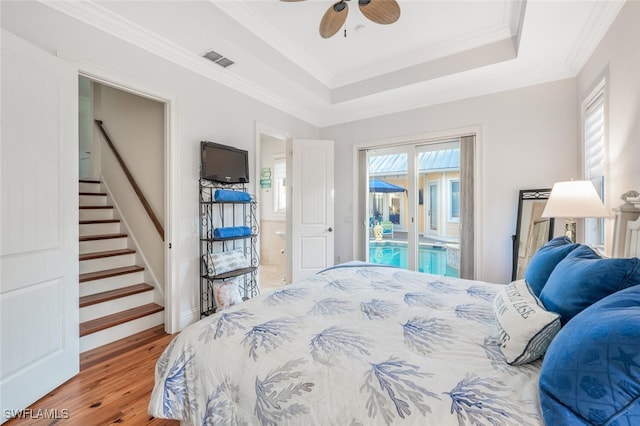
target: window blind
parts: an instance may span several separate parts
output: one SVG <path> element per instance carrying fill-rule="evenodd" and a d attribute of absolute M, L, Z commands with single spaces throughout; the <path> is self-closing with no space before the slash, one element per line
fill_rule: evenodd
<path fill-rule="evenodd" d="M 593 93 L 590 100 L 586 105 L 584 112 L 583 136 L 584 140 L 584 177 L 592 182 L 601 199 L 604 201 L 604 191 L 606 168 L 605 107 L 604 80 Z M 585 220 L 585 243 L 600 246 L 604 246 L 604 218 L 598 219 L 590 218 Z"/>
<path fill-rule="evenodd" d="M 584 123 L 585 177 L 591 179 L 604 177 L 605 173 L 605 159 L 604 116 L 604 97 L 602 92 L 586 107 Z"/>

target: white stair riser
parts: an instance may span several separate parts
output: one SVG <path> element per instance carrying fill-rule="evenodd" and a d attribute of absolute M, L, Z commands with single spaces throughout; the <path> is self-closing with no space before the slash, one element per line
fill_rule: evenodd
<path fill-rule="evenodd" d="M 164 323 L 164 316 L 163 311 L 161 311 L 117 326 L 84 336 L 80 338 L 80 352 L 82 353 L 95 348 L 149 329 Z"/>
<path fill-rule="evenodd" d="M 102 192 L 100 183 L 95 183 L 79 182 L 79 192 Z"/>
<path fill-rule="evenodd" d="M 125 254 L 127 255 L 122 255 L 86 260 L 84 260 L 79 263 L 79 273 L 84 273 L 95 272 L 103 270 L 135 265 L 135 254 Z"/>
<path fill-rule="evenodd" d="M 79 220 L 108 220 L 114 218 L 114 209 L 80 209 L 79 214 Z"/>
<path fill-rule="evenodd" d="M 120 225 L 119 221 L 114 223 L 85 224 L 81 224 L 79 227 L 79 236 L 110 234 L 115 233 L 120 233 Z"/>
<path fill-rule="evenodd" d="M 79 250 L 80 254 L 92 253 L 94 252 L 114 250 L 127 248 L 127 238 L 110 238 L 110 239 L 83 241 L 79 243 Z"/>
<path fill-rule="evenodd" d="M 107 203 L 107 197 L 105 196 L 85 195 L 80 195 L 79 198 L 79 205 L 82 206 L 99 206 L 106 205 Z"/>
<path fill-rule="evenodd" d="M 81 323 L 87 321 L 137 307 L 143 305 L 148 304 L 153 302 L 153 290 L 152 290 L 132 295 L 84 307 L 79 309 L 80 321 Z"/>
<path fill-rule="evenodd" d="M 112 290 L 144 282 L 143 270 L 139 272 L 132 273 L 106 278 L 80 283 L 79 294 L 80 297 L 84 296 Z"/>

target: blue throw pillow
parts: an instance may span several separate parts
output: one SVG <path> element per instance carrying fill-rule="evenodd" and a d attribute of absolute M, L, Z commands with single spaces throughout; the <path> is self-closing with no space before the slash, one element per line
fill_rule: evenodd
<path fill-rule="evenodd" d="M 640 284 L 640 258 L 611 258 L 603 259 L 591 248 L 583 245 L 571 252 L 555 267 L 541 293 L 540 298 L 547 310 L 560 314 L 564 324 L 584 309 L 601 299 L 617 291 Z"/>
<path fill-rule="evenodd" d="M 524 278 L 535 295 L 539 296 L 549 277 L 556 265 L 568 255 L 572 251 L 577 248 L 580 244 L 572 243 L 567 237 L 563 236 L 552 239 L 535 252 L 528 265 L 524 274 Z"/>
<path fill-rule="evenodd" d="M 640 425 L 640 286 L 635 286 L 608 296 L 583 311 L 570 321 L 556 336 L 547 351 L 542 365 L 539 383 L 540 402 L 545 423 L 549 425 Z"/>

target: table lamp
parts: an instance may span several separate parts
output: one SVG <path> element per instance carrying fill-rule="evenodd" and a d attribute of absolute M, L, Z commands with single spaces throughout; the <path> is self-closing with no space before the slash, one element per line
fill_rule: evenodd
<path fill-rule="evenodd" d="M 596 218 L 605 217 L 609 215 L 607 210 L 597 193 L 591 181 L 585 180 L 557 182 L 553 185 L 552 190 L 541 217 L 566 218 L 566 236 L 573 242 L 575 242 L 576 234 L 576 223 L 574 219 L 579 218 Z"/>

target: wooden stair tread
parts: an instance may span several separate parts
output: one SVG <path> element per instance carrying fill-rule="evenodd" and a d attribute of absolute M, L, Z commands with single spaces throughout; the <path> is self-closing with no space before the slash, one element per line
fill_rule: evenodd
<path fill-rule="evenodd" d="M 82 178 L 84 179 L 79 179 L 79 182 L 82 183 L 100 183 L 100 180 L 87 178 Z"/>
<path fill-rule="evenodd" d="M 99 205 L 96 206 L 92 205 L 85 206 L 81 205 L 80 207 L 79 205 L 79 209 L 111 209 L 115 208 L 113 206 Z"/>
<path fill-rule="evenodd" d="M 101 258 L 111 257 L 123 255 L 134 254 L 136 253 L 136 250 L 127 248 L 123 249 L 120 249 L 104 251 L 87 253 L 81 254 L 79 256 L 79 261 L 89 260 Z"/>
<path fill-rule="evenodd" d="M 80 337 L 84 336 L 140 318 L 159 312 L 163 311 L 165 308 L 154 303 L 144 305 L 123 311 L 103 317 L 81 323 L 80 326 Z"/>
<path fill-rule="evenodd" d="M 118 219 L 101 219 L 99 220 L 80 220 L 79 223 L 80 225 L 97 224 L 115 223 L 119 223 L 121 221 Z"/>
<path fill-rule="evenodd" d="M 125 238 L 129 235 L 125 233 L 118 233 L 114 234 L 102 234 L 96 235 L 80 236 L 79 239 L 80 242 L 99 240 L 109 239 L 120 238 Z"/>
<path fill-rule="evenodd" d="M 87 273 L 79 274 L 79 282 L 81 283 L 94 280 L 128 274 L 143 271 L 144 267 L 136 265 L 132 265 L 134 266 L 129 266 L 110 269 Z"/>
<path fill-rule="evenodd" d="M 85 296 L 79 297 L 79 306 L 80 308 L 120 298 L 153 290 L 154 288 L 150 285 L 144 283 L 140 283 L 126 287 Z"/>
<path fill-rule="evenodd" d="M 79 192 L 79 195 L 82 196 L 107 196 L 107 193 L 101 192 Z"/>

